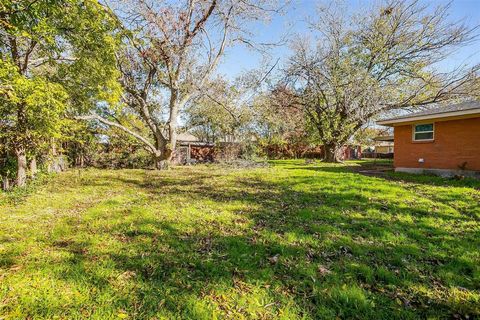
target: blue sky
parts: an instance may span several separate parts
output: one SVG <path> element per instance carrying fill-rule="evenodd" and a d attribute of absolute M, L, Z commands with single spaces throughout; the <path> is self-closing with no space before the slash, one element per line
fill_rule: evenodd
<path fill-rule="evenodd" d="M 269 24 L 253 24 L 251 31 L 256 35 L 255 40 L 259 42 L 277 42 L 287 30 L 291 34 L 300 34 L 302 35 L 310 33 L 304 20 L 308 17 L 314 17 L 315 9 L 321 1 L 307 0 L 293 0 L 290 5 L 286 8 L 284 15 L 274 16 Z M 253 51 L 242 46 L 237 46 L 229 49 L 219 68 L 218 72 L 232 79 L 243 71 L 251 70 L 259 66 L 262 62 L 261 55 Z M 450 12 L 452 21 L 464 20 L 469 26 L 480 25 L 480 0 L 454 0 Z M 447 70 L 456 66 L 460 63 L 465 63 L 469 65 L 480 63 L 480 41 L 474 44 L 460 49 L 439 66 L 442 70 Z M 280 57 L 282 62 L 282 58 L 288 57 L 290 51 L 287 45 L 272 50 L 272 63 Z M 362 7 L 371 5 L 373 1 L 361 0 L 345 0 L 349 7 L 353 11 Z M 437 5 L 450 2 L 446 0 L 422 0 L 422 2 L 427 4 L 433 8 Z"/>

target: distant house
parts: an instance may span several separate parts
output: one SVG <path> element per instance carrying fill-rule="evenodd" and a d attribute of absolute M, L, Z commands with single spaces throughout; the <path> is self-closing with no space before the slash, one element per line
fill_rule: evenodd
<path fill-rule="evenodd" d="M 480 102 L 472 101 L 415 113 L 379 121 L 379 125 L 394 127 L 394 140 L 395 144 L 394 165 L 396 171 L 419 173 L 427 172 L 442 175 L 451 175 L 458 174 L 480 176 Z"/>
<path fill-rule="evenodd" d="M 386 136 L 379 136 L 374 138 L 374 147 L 375 153 L 386 154 L 393 154 L 394 152 L 394 137 L 393 135 L 390 135 Z"/>

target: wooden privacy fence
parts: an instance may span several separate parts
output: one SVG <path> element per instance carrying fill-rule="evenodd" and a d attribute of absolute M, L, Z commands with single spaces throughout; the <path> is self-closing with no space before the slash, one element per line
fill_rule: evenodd
<path fill-rule="evenodd" d="M 394 153 L 383 153 L 367 152 L 363 152 L 362 155 L 363 158 L 382 159 L 393 159 L 394 157 Z"/>

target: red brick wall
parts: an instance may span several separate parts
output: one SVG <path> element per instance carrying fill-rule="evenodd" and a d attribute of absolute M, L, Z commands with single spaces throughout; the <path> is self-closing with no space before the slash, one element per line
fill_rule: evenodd
<path fill-rule="evenodd" d="M 394 131 L 395 146 L 394 161 L 395 167 L 418 168 L 457 169 L 466 161 L 466 169 L 480 171 L 480 118 L 475 118 L 435 122 L 434 141 L 424 142 L 416 142 L 412 141 L 412 125 L 395 126 Z M 419 158 L 423 158 L 425 162 L 423 164 L 418 162 Z"/>

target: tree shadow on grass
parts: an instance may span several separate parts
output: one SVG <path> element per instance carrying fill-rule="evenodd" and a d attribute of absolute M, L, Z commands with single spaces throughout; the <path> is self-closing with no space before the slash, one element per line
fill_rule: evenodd
<path fill-rule="evenodd" d="M 288 311 L 293 316 L 315 318 L 423 318 L 437 315 L 474 314 L 479 312 L 474 293 L 479 290 L 478 267 L 475 263 L 479 242 L 478 224 L 465 212 L 456 212 L 383 197 L 372 178 L 358 177 L 360 184 L 355 185 L 356 175 L 344 180 L 335 172 L 324 171 L 324 175 L 315 176 L 300 171 L 293 179 L 272 181 L 266 176 L 241 174 L 227 178 L 225 173 L 212 174 L 207 170 L 191 172 L 181 170 L 171 174 L 148 174 L 137 170 L 128 176 L 113 174 L 81 182 L 85 186 L 108 187 L 109 182 L 146 195 L 148 202 L 115 203 L 116 199 L 106 199 L 111 206 L 95 220 L 79 220 L 75 233 L 52 235 L 49 245 L 53 251 L 66 254 L 63 259 L 50 269 L 50 274 L 63 282 L 88 287 L 89 305 L 84 306 L 84 316 L 91 316 L 105 303 L 102 297 L 107 296 L 110 305 L 103 306 L 123 310 L 135 318 L 150 318 L 161 315 L 172 318 L 210 318 L 216 313 L 225 317 L 276 318 Z M 220 211 L 190 220 L 184 218 L 190 213 L 179 210 L 182 204 L 169 208 L 180 217 L 156 215 L 154 205 L 178 199 L 188 202 L 193 209 Z M 74 315 L 73 311 L 56 304 L 37 311 L 46 316 L 56 313 L 66 317 Z M 10 254 L 5 261 L 10 265 L 14 264 L 15 256 Z M 224 210 L 232 215 L 217 221 Z M 48 260 L 35 263 L 51 264 Z"/>
<path fill-rule="evenodd" d="M 376 177 L 385 180 L 422 185 L 453 187 L 460 187 L 471 188 L 476 190 L 480 190 L 480 179 L 458 177 L 460 178 L 445 178 L 430 174 L 413 174 L 393 171 L 393 164 L 380 162 L 379 164 L 371 161 L 356 161 L 352 163 L 348 162 L 341 164 L 324 165 L 319 166 L 314 164 L 305 164 L 293 163 L 289 166 L 288 170 L 309 170 L 321 172 L 340 173 L 354 173 L 367 176 Z"/>
<path fill-rule="evenodd" d="M 133 220 L 117 223 L 104 230 L 90 230 L 118 244 L 98 253 L 85 242 L 81 245 L 69 242 L 62 246 L 74 256 L 67 263 L 71 266 L 57 275 L 63 280 L 84 283 L 115 291 L 125 285 L 128 293 L 117 293 L 120 297 L 116 304 L 139 318 L 154 317 L 160 309 L 172 317 L 198 318 L 202 312 L 251 317 L 277 317 L 285 306 L 291 305 L 291 312 L 313 318 L 327 318 L 333 316 L 364 318 L 411 318 L 450 314 L 474 314 L 480 312 L 474 298 L 465 294 L 479 290 L 478 269 L 472 258 L 478 249 L 479 230 L 463 228 L 468 216 L 448 214 L 438 210 L 402 205 L 401 201 L 383 202 L 379 199 L 373 199 L 359 189 L 339 188 L 333 177 L 297 176 L 294 182 L 271 182 L 260 178 L 242 177 L 213 184 L 207 171 L 194 176 L 180 173 L 173 177 L 156 176 L 150 179 L 140 175 L 129 178 L 117 177 L 119 183 L 146 192 L 152 200 L 174 195 L 186 198 L 192 203 L 208 200 L 215 209 L 236 201 L 241 204 L 239 209 L 232 209 L 235 216 L 231 221 L 198 220 L 191 223 L 139 215 Z M 116 278 L 99 272 L 91 274 L 101 261 L 115 270 Z M 255 294 L 271 299 L 253 312 L 247 306 L 257 300 Z M 316 185 L 317 179 L 327 179 L 325 185 L 309 190 L 294 187 L 301 185 Z M 450 228 L 430 223 L 429 217 L 451 224 Z M 243 305 L 237 301 L 239 296 L 252 298 Z M 456 297 L 453 287 L 458 287 L 462 295 Z M 52 245 L 62 247 L 61 239 Z M 321 170 L 330 173 L 340 172 Z"/>
<path fill-rule="evenodd" d="M 322 173 L 334 173 L 343 178 L 348 177 L 358 180 L 359 186 L 366 183 L 371 184 L 383 185 L 385 181 L 394 183 L 417 194 L 417 198 L 423 198 L 438 202 L 448 206 L 464 215 L 477 221 L 480 221 L 480 180 L 472 178 L 459 179 L 451 178 L 446 178 L 430 175 L 422 175 L 402 173 L 398 173 L 386 171 L 379 175 L 375 174 L 366 174 L 362 172 L 363 164 L 361 161 L 360 166 L 356 165 L 350 166 L 335 165 L 331 166 L 295 166 L 286 168 L 290 170 L 301 170 L 312 171 Z M 364 176 L 372 179 L 366 180 Z"/>

